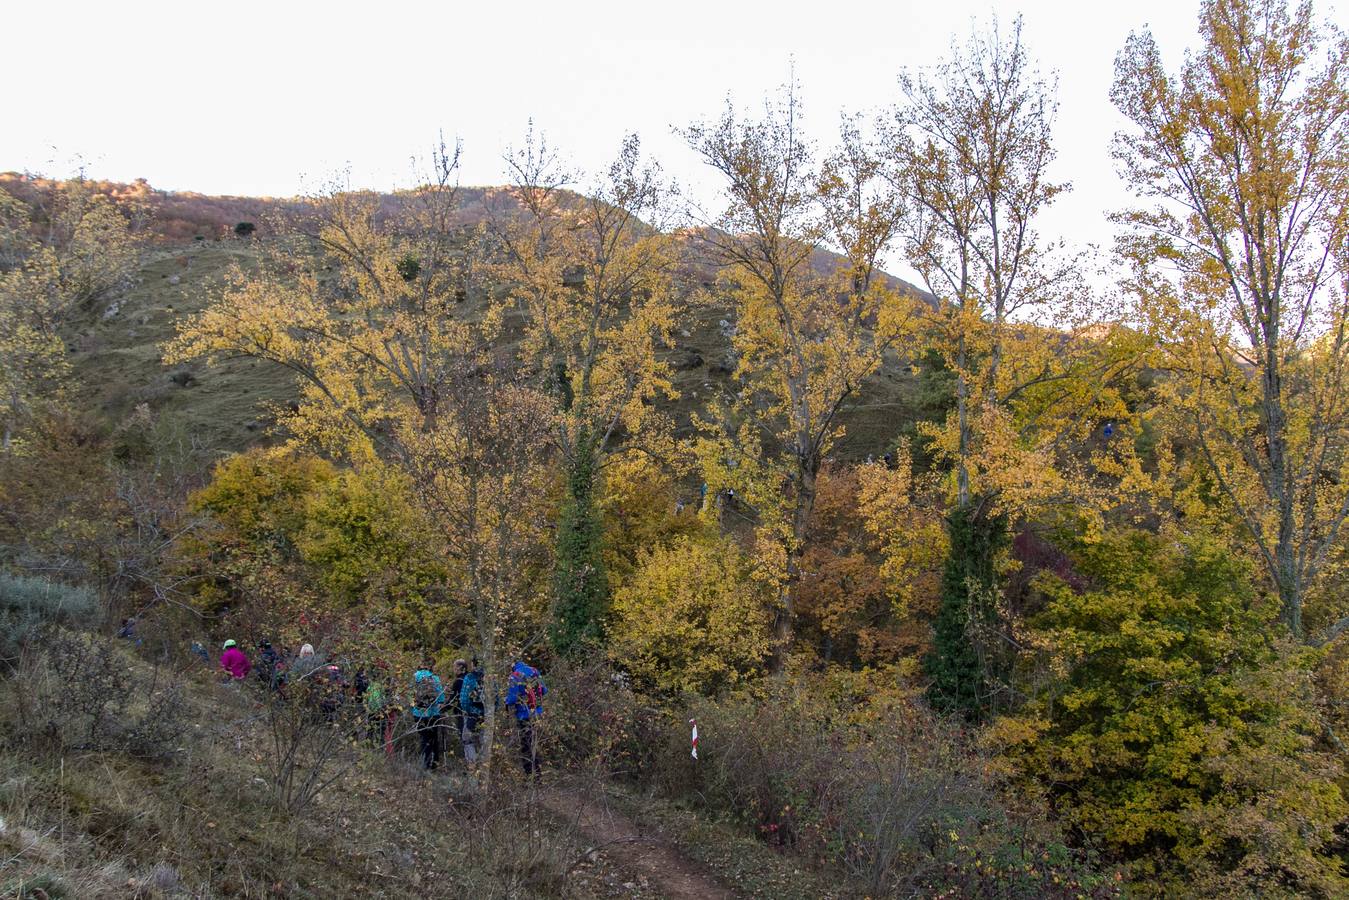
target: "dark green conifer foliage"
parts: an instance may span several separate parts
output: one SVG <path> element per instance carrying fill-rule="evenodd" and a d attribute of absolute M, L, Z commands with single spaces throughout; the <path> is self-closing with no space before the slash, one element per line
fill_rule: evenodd
<path fill-rule="evenodd" d="M 925 660 L 925 670 L 931 680 L 927 691 L 931 703 L 942 711 L 959 713 L 972 721 L 983 721 L 992 713 L 998 649 L 990 639 L 997 629 L 997 586 L 996 557 L 1008 540 L 1006 517 L 987 515 L 987 503 L 977 500 L 953 511 L 949 521 L 950 549 L 943 576 L 940 604 L 934 624 L 933 650 Z"/>
<path fill-rule="evenodd" d="M 555 579 L 555 604 L 551 638 L 554 650 L 564 656 L 574 659 L 582 658 L 604 642 L 604 620 L 609 608 L 610 590 L 602 556 L 603 527 L 595 496 L 598 485 L 595 439 L 584 432 L 577 441 L 575 455 L 568 472 L 567 497 L 559 522 L 556 550 Z"/>

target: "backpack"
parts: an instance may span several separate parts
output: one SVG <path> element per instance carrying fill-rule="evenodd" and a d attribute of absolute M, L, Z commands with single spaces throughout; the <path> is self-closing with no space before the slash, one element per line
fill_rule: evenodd
<path fill-rule="evenodd" d="M 435 706 L 441 691 L 438 686 L 434 675 L 429 674 L 425 677 L 415 681 L 414 694 L 416 708 L 429 710 Z"/>
<path fill-rule="evenodd" d="M 386 706 L 386 700 L 382 686 L 377 682 L 372 682 L 367 688 L 363 696 L 364 701 L 367 711 L 371 714 L 379 713 Z"/>
<path fill-rule="evenodd" d="M 481 716 L 484 711 L 481 679 L 477 673 L 470 673 L 465 676 L 464 689 L 461 694 L 467 693 L 466 702 L 461 703 L 464 713 L 473 716 Z"/>
<path fill-rule="evenodd" d="M 539 672 L 531 669 L 531 673 L 521 680 L 518 703 L 528 710 L 528 717 L 532 718 L 541 709 L 543 697 L 546 693 L 546 687 Z"/>

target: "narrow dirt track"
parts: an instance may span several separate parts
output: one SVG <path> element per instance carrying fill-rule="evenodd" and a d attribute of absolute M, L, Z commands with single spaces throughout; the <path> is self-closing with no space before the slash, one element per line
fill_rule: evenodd
<path fill-rule="evenodd" d="M 656 835 L 645 831 L 634 821 L 605 802 L 604 798 L 572 789 L 553 787 L 542 791 L 540 796 L 544 806 L 554 814 L 574 823 L 594 848 L 600 850 L 624 867 L 647 878 L 652 887 L 671 900 L 732 900 L 736 896 L 717 881 L 704 867 L 681 854 L 676 848 Z"/>

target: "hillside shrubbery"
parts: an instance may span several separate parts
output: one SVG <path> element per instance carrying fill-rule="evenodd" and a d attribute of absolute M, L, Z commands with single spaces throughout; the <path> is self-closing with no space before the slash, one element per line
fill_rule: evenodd
<path fill-rule="evenodd" d="M 45 626 L 62 626 L 76 628 L 89 628 L 99 623 L 101 608 L 93 592 L 86 587 L 65 585 L 42 578 L 0 572 L 0 665 L 11 667 L 17 665 L 22 648 L 41 633 Z"/>
<path fill-rule="evenodd" d="M 686 708 L 700 729 L 699 759 L 688 752 L 689 726 L 674 722 L 651 780 L 665 791 L 709 813 L 739 820 L 766 840 L 812 862 L 842 869 L 871 895 L 898 896 L 950 891 L 960 896 L 1024 897 L 1113 895 L 1112 880 L 1095 875 L 1037 808 L 990 774 L 989 761 L 967 733 L 926 709 L 894 669 L 799 676 L 728 696 L 721 701 L 702 700 Z"/>

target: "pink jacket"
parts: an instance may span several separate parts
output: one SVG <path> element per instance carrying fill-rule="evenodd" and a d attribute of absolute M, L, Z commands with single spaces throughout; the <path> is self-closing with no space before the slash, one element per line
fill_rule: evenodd
<path fill-rule="evenodd" d="M 236 679 L 245 679 L 251 669 L 251 663 L 246 655 L 236 646 L 225 649 L 220 658 L 220 663 L 223 669 Z"/>

